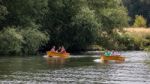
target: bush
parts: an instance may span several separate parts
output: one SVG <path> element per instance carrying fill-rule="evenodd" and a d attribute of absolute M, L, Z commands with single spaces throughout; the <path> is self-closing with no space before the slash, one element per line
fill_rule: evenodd
<path fill-rule="evenodd" d="M 4 55 L 5 54 L 19 54 L 21 51 L 22 46 L 23 38 L 20 34 L 16 29 L 15 27 L 9 27 L 7 28 L 3 28 L 5 29 L 1 31 L 0 34 L 0 53 Z"/>
<path fill-rule="evenodd" d="M 146 27 L 147 22 L 144 17 L 140 15 L 136 15 L 135 21 L 133 25 L 135 27 Z"/>
<path fill-rule="evenodd" d="M 99 45 L 100 45 L 105 48 L 112 50 L 112 49 L 119 50 L 131 50 L 135 49 L 135 45 L 134 40 L 133 38 L 126 34 L 118 33 L 114 32 L 113 34 L 105 36 L 100 37 L 98 41 Z"/>
<path fill-rule="evenodd" d="M 48 41 L 48 36 L 40 31 L 36 28 L 31 27 L 25 28 L 19 31 L 20 30 L 16 30 L 21 28 L 17 27 L 6 27 L 8 28 L 4 28 L 4 30 L 0 31 L 0 54 L 3 55 L 9 55 L 24 54 L 37 54 L 37 50 Z"/>
<path fill-rule="evenodd" d="M 150 46 L 148 46 L 143 49 L 146 51 L 150 51 Z"/>
<path fill-rule="evenodd" d="M 149 34 L 147 35 L 146 35 L 145 39 L 150 40 L 150 34 Z"/>
<path fill-rule="evenodd" d="M 48 36 L 45 36 L 47 35 L 41 32 L 37 29 L 30 27 L 27 28 L 22 30 L 21 29 L 21 33 L 23 37 L 23 41 L 24 40 L 22 44 L 23 44 L 22 47 L 23 45 L 22 52 L 24 54 L 37 54 L 38 49 L 43 45 L 46 44 L 47 40 L 48 42 Z"/>

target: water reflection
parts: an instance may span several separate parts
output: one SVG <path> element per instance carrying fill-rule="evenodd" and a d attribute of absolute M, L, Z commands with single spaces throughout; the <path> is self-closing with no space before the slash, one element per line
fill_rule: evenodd
<path fill-rule="evenodd" d="M 47 58 L 46 59 L 47 64 L 51 67 L 49 68 L 59 68 L 63 67 L 63 66 L 66 61 L 66 59 L 64 58 L 49 58 L 51 57 Z"/>

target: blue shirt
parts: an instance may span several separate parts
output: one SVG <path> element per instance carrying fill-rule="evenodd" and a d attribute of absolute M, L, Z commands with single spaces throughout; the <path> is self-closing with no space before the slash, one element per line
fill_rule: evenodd
<path fill-rule="evenodd" d="M 106 56 L 111 56 L 112 53 L 109 51 L 108 51 L 103 54 Z"/>

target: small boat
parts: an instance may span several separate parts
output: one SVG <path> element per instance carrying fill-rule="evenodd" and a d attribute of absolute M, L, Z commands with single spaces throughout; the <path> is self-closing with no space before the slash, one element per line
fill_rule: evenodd
<path fill-rule="evenodd" d="M 121 56 L 102 56 L 99 58 L 103 61 L 101 62 L 106 62 L 110 60 L 114 60 L 115 62 L 120 63 L 125 61 L 125 57 Z"/>
<path fill-rule="evenodd" d="M 57 57 L 68 58 L 70 54 L 71 53 L 61 53 L 49 51 L 47 51 L 48 58 L 49 57 Z"/>

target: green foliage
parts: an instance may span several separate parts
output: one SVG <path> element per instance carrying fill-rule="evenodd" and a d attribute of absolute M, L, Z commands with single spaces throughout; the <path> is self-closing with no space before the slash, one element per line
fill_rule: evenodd
<path fill-rule="evenodd" d="M 118 47 L 121 49 L 126 50 L 134 50 L 139 49 L 140 46 L 137 46 L 134 41 L 134 38 L 133 38 L 126 34 L 122 35 L 118 35 L 116 38 L 117 42 L 118 40 L 118 45 L 123 45 Z"/>
<path fill-rule="evenodd" d="M 70 24 L 72 24 L 72 30 L 74 31 L 70 31 L 73 33 L 72 36 L 68 35 L 71 37 L 67 37 L 71 40 L 73 41 L 70 43 L 72 46 L 73 47 L 78 47 L 79 49 L 79 45 L 81 49 L 84 48 L 94 42 L 95 42 L 96 39 L 98 35 L 99 27 L 100 29 L 100 24 L 98 23 L 94 13 L 95 12 L 87 8 L 82 8 L 81 11 L 79 11 L 77 15 L 74 16 L 72 20 L 74 21 Z"/>
<path fill-rule="evenodd" d="M 143 49 L 146 51 L 150 51 L 150 46 L 147 46 Z"/>
<path fill-rule="evenodd" d="M 126 10 L 122 5 L 121 0 L 111 0 L 107 1 L 103 0 L 75 0 L 77 1 L 71 0 L 54 0 L 56 1 L 49 0 L 49 10 L 45 18 L 45 20 L 43 26 L 49 33 L 52 39 L 50 41 L 52 46 L 53 45 L 65 45 L 65 47 L 67 47 L 71 50 L 82 49 L 86 47 L 91 44 L 95 43 L 97 38 L 99 37 L 98 35 L 104 31 L 108 32 L 112 32 L 114 28 L 121 28 L 127 24 L 128 17 L 127 16 Z"/>
<path fill-rule="evenodd" d="M 30 23 L 34 22 L 39 23 L 40 23 L 40 22 L 44 15 L 47 11 L 48 0 L 3 0 L 3 3 L 6 7 L 8 11 L 9 12 L 7 16 L 6 15 L 5 26 L 11 25 L 10 26 L 14 25 L 17 26 L 30 26 Z"/>
<path fill-rule="evenodd" d="M 85 48 L 89 46 L 90 45 L 95 44 L 97 39 L 100 39 L 100 43 L 107 45 L 107 43 L 113 44 L 111 43 L 114 42 L 114 39 L 111 39 L 111 33 L 112 35 L 114 29 L 120 29 L 125 26 L 127 25 L 127 19 L 128 21 L 127 12 L 125 8 L 124 8 L 121 0 L 67 0 L 3 0 L 3 2 L 1 6 L 0 7 L 1 12 L 0 13 L 0 19 L 2 18 L 1 17 L 6 19 L 1 20 L 0 29 L 4 31 L 8 31 L 7 27 L 16 26 L 18 27 L 13 28 L 9 28 L 12 29 L 16 29 L 14 30 L 9 30 L 9 31 L 13 31 L 12 36 L 14 35 L 14 37 L 17 41 L 15 45 L 19 42 L 17 46 L 21 46 L 13 49 L 16 49 L 12 52 L 18 53 L 29 54 L 33 54 L 37 53 L 38 49 L 47 42 L 48 42 L 46 46 L 58 45 L 57 46 L 63 45 L 70 50 L 80 50 Z M 15 37 L 17 33 L 21 38 L 20 40 L 16 37 Z M 5 39 L 5 36 L 1 34 L 1 38 Z M 7 39 L 7 41 L 16 41 L 11 39 Z M 102 35 L 105 33 L 106 37 Z M 0 41 L 4 44 L 3 40 Z M 6 46 L 7 47 L 11 45 Z M 8 15 L 7 13 L 8 10 Z M 44 32 L 46 31 L 47 33 Z"/>
<path fill-rule="evenodd" d="M 0 53 L 3 54 L 19 54 L 21 51 L 23 39 L 22 35 L 16 30 L 16 27 L 10 27 L 6 28 L 0 32 L 0 45 L 1 43 L 0 48 Z"/>
<path fill-rule="evenodd" d="M 46 32 L 41 32 L 40 30 L 41 24 L 43 17 L 47 11 L 48 7 L 48 0 L 10 0 L 2 0 L 4 1 L 0 1 L 1 2 L 0 9 L 0 27 L 2 31 L 0 31 L 1 32 L 0 37 L 0 42 L 2 45 L 0 46 L 1 54 L 35 54 L 38 49 L 48 41 L 48 34 L 47 36 Z M 13 27 L 13 26 L 17 26 L 18 27 Z"/>
<path fill-rule="evenodd" d="M 136 15 L 141 15 L 145 18 L 147 19 L 147 26 L 150 26 L 150 0 L 123 0 L 125 6 L 127 7 L 129 16 L 131 17 L 131 20 L 129 21 L 131 25 L 133 25 L 135 18 Z"/>
<path fill-rule="evenodd" d="M 5 6 L 1 5 L 0 6 L 0 20 L 2 20 L 6 17 L 4 16 L 8 14 L 7 8 Z"/>
<path fill-rule="evenodd" d="M 149 40 L 150 40 L 150 35 L 147 35 L 145 38 Z"/>
<path fill-rule="evenodd" d="M 143 44 L 144 50 L 149 51 L 150 51 L 150 34 L 145 37 L 145 42 Z"/>
<path fill-rule="evenodd" d="M 101 23 L 102 23 L 102 29 L 110 34 L 113 31 L 111 30 L 118 28 L 116 29 L 121 28 L 127 26 L 128 22 L 127 24 L 128 19 L 127 12 L 123 5 L 122 6 L 122 1 L 120 0 L 106 0 L 108 1 L 104 0 L 88 0 L 88 2 L 90 6 L 91 9 L 95 10 L 95 13 L 98 19 L 98 22 Z"/>
<path fill-rule="evenodd" d="M 5 29 L 1 31 L 0 34 L 0 53 L 4 55 L 7 54 L 7 55 L 10 54 L 8 55 L 21 54 L 33 54 L 37 53 L 37 49 L 38 50 L 40 46 L 44 45 L 48 41 L 48 37 L 43 33 L 38 30 L 39 29 L 32 28 L 28 27 L 30 28 L 22 29 L 21 31 L 17 30 L 19 28 L 13 27 L 6 27 L 8 28 L 3 28 Z"/>
<path fill-rule="evenodd" d="M 47 36 L 43 33 L 38 30 L 38 29 L 30 27 L 28 27 L 22 30 L 21 31 L 21 35 L 23 36 L 23 40 L 24 40 L 22 44 L 23 44 L 22 47 L 23 45 L 22 52 L 24 54 L 36 54 L 39 48 L 47 43 L 48 39 L 48 36 Z"/>
<path fill-rule="evenodd" d="M 5 19 L 5 17 L 8 13 L 7 9 L 4 5 L 0 4 L 0 30 L 2 30 L 2 26 L 4 23 L 3 22 Z M 0 2 L 1 4 L 2 2 L 2 0 Z"/>
<path fill-rule="evenodd" d="M 101 37 L 103 39 L 97 42 L 101 43 L 99 44 L 102 46 L 107 49 L 111 49 L 112 51 L 112 49 L 119 50 L 132 50 L 138 48 L 134 46 L 136 46 L 133 38 L 126 34 L 120 34 L 117 32 L 116 32 L 112 34 L 108 36 L 108 35 L 104 37 L 105 36 Z"/>
<path fill-rule="evenodd" d="M 147 50 L 149 45 L 150 45 L 150 38 L 149 29 L 146 29 L 142 28 L 144 29 L 138 28 L 142 31 L 140 31 L 137 29 L 131 28 L 133 29 L 129 29 L 125 34 L 122 35 L 128 35 L 131 39 L 132 37 L 132 40 L 134 44 L 133 49 L 136 50 Z M 130 47 L 127 49 L 132 49 Z M 129 45 L 128 43 L 127 47 Z"/>
<path fill-rule="evenodd" d="M 140 15 L 136 15 L 135 21 L 133 26 L 136 27 L 146 27 L 146 22 L 147 22 L 144 18 L 144 17 Z"/>
<path fill-rule="evenodd" d="M 75 1 L 71 0 L 58 0 L 52 1 L 50 0 L 49 3 L 49 11 L 45 19 L 44 27 L 42 28 L 46 28 L 46 29 L 49 33 L 52 39 L 49 41 L 54 45 L 65 45 L 65 47 L 67 47 L 71 49 L 80 49 L 88 45 L 89 44 L 93 43 L 96 38 L 99 25 L 95 16 L 94 11 L 90 10 L 87 4 L 86 5 L 86 0 L 79 0 Z"/>

